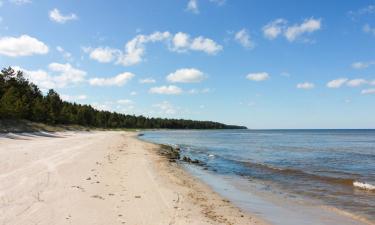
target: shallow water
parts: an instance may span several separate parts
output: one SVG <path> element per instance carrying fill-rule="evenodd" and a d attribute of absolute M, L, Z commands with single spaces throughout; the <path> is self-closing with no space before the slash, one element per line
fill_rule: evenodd
<path fill-rule="evenodd" d="M 204 167 L 187 166 L 194 169 L 194 174 L 198 176 L 205 181 L 216 180 L 209 185 L 219 188 L 225 183 L 234 188 L 234 192 L 242 193 L 251 192 L 252 196 L 256 195 L 265 202 L 269 202 L 269 207 L 276 206 L 277 199 L 290 202 L 288 204 L 293 205 L 297 202 L 305 207 L 310 206 L 305 210 L 320 214 L 318 210 L 311 210 L 311 204 L 319 208 L 325 207 L 342 214 L 372 222 L 375 220 L 375 130 L 239 130 L 193 131 L 147 131 L 141 138 L 153 142 L 181 146 L 182 154 L 204 162 Z M 222 177 L 232 178 L 224 181 Z M 295 213 L 296 218 L 302 213 Z M 301 223 L 292 221 L 293 224 Z M 320 224 L 332 224 L 323 222 Z M 273 196 L 269 198 L 263 196 Z"/>

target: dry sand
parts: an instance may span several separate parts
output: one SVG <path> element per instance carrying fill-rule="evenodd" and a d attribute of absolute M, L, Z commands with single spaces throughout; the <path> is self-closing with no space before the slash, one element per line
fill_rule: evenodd
<path fill-rule="evenodd" d="M 199 224 L 266 224 L 257 218 L 244 213 L 214 192 L 210 188 L 188 174 L 176 164 L 170 162 L 166 159 L 157 154 L 159 146 L 141 141 L 136 138 L 137 133 L 127 132 L 67 132 L 51 134 L 33 134 L 11 135 L 0 137 L 0 225 L 53 225 L 58 224 L 101 225 L 124 224 L 138 225 Z"/>

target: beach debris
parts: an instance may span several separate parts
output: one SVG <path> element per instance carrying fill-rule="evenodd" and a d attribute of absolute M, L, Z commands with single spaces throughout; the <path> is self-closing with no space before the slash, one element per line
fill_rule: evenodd
<path fill-rule="evenodd" d="M 170 162 L 175 162 L 180 159 L 180 149 L 178 148 L 173 148 L 172 146 L 166 145 L 160 145 L 159 151 L 159 155 L 160 154 L 164 156 L 169 159 Z"/>
<path fill-rule="evenodd" d="M 90 197 L 99 199 L 104 200 L 104 198 L 102 196 L 98 195 L 93 195 Z"/>
<path fill-rule="evenodd" d="M 85 189 L 80 186 L 76 185 L 70 187 L 75 188 L 81 190 L 83 192 L 85 192 Z"/>
<path fill-rule="evenodd" d="M 185 156 L 184 156 L 182 160 L 186 162 L 195 164 L 199 164 L 201 162 L 199 160 L 195 159 L 194 160 L 189 157 Z"/>

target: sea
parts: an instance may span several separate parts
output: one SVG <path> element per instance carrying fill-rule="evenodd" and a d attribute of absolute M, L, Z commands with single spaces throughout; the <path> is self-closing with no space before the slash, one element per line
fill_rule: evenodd
<path fill-rule="evenodd" d="M 229 200 L 242 209 L 272 224 L 288 225 L 293 224 L 375 224 L 375 130 L 349 130 L 341 129 L 339 130 L 166 130 L 146 131 L 138 138 L 155 143 L 172 145 L 181 149 L 181 155 L 200 160 L 199 164 L 179 162 L 182 166 L 194 176 L 200 179 L 221 195 Z"/>

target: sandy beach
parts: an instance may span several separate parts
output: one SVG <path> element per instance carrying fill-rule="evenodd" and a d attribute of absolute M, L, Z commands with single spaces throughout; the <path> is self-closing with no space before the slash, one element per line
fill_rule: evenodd
<path fill-rule="evenodd" d="M 228 201 L 214 192 L 207 186 L 187 173 L 176 164 L 169 161 L 157 153 L 160 146 L 138 140 L 136 132 L 72 132 L 6 135 L 0 136 L 0 224 L 9 225 L 93 224 L 111 225 L 116 224 L 219 224 L 266 224 L 253 216 L 243 212 Z"/>

